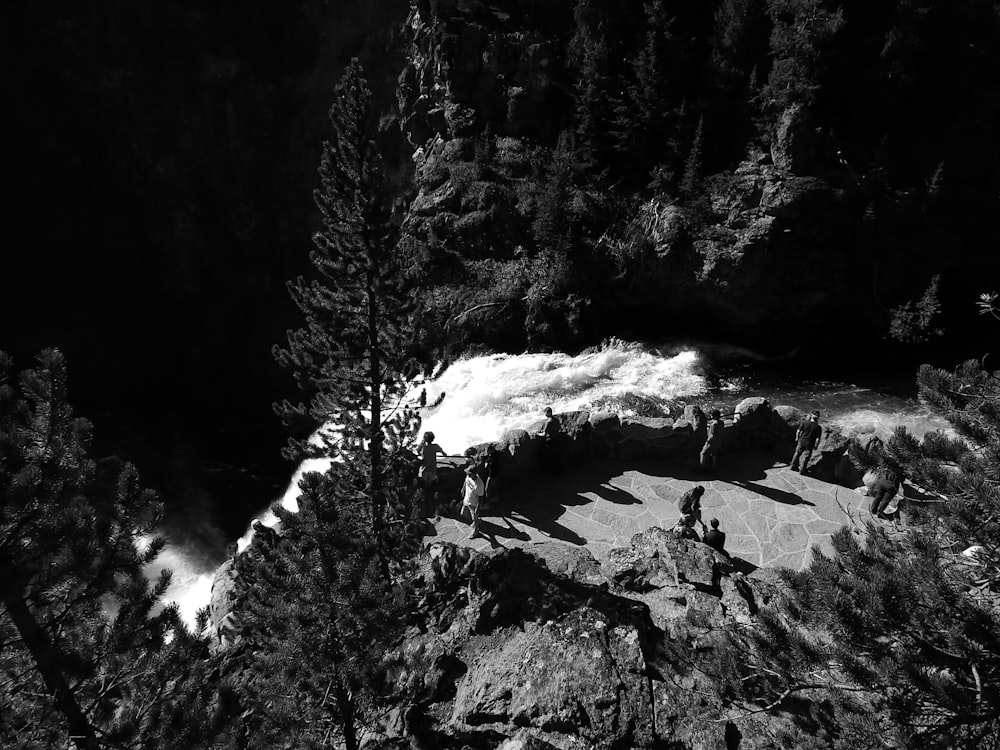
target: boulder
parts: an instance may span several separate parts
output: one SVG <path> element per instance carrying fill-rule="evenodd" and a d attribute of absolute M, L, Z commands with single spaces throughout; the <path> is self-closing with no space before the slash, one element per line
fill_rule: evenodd
<path fill-rule="evenodd" d="M 502 477 L 505 485 L 520 480 L 536 471 L 541 451 L 541 441 L 522 428 L 505 432 L 497 444 L 494 468 L 497 474 Z"/>
<path fill-rule="evenodd" d="M 601 573 L 601 565 L 586 547 L 574 547 L 560 542 L 545 542 L 533 544 L 523 550 L 536 558 L 543 561 L 551 572 L 575 581 L 591 585 L 599 585 L 605 580 Z"/>
<path fill-rule="evenodd" d="M 780 181 L 770 182 L 764 186 L 760 206 L 766 214 L 777 219 L 793 220 L 799 218 L 816 204 L 829 201 L 833 191 L 830 185 L 821 179 L 809 177 L 790 177 Z"/>
<path fill-rule="evenodd" d="M 834 482 L 836 474 L 847 451 L 848 441 L 836 427 L 824 426 L 822 436 L 819 444 L 813 452 L 807 467 L 810 474 L 825 481 Z"/>
<path fill-rule="evenodd" d="M 669 439 L 672 434 L 673 419 L 667 418 L 627 417 L 621 420 L 621 430 L 626 438 L 641 440 L 647 442 Z"/>
<path fill-rule="evenodd" d="M 771 156 L 775 167 L 798 175 L 807 174 L 816 162 L 818 136 L 815 123 L 808 109 L 800 104 L 794 104 L 783 112 L 777 126 L 776 131 L 771 143 Z"/>
<path fill-rule="evenodd" d="M 752 431 L 769 432 L 772 424 L 773 416 L 773 411 L 768 399 L 760 397 L 744 398 L 735 408 L 735 426 L 739 432 Z"/>
<path fill-rule="evenodd" d="M 599 433 L 606 433 L 619 430 L 621 426 L 621 421 L 618 414 L 611 412 L 596 412 L 591 414 L 590 419 L 592 430 Z"/>
<path fill-rule="evenodd" d="M 806 413 L 796 407 L 784 405 L 775 406 L 772 412 L 771 430 L 777 446 L 784 446 L 787 453 L 789 459 L 794 448 L 795 434 L 800 424 L 806 417 Z"/>
<path fill-rule="evenodd" d="M 639 633 L 629 626 L 615 625 L 599 611 L 583 607 L 558 620 L 541 625 L 526 622 L 523 631 L 512 630 L 503 641 L 485 644 L 469 659 L 468 670 L 459 681 L 450 723 L 455 726 L 499 723 L 576 735 L 591 748 L 649 745 L 653 737 L 652 714 Z"/>
<path fill-rule="evenodd" d="M 716 564 L 714 551 L 702 543 L 680 538 L 671 531 L 658 527 L 652 527 L 632 537 L 629 548 L 617 548 L 610 551 L 601 569 L 608 580 L 627 590 L 641 592 L 670 585 L 691 584 L 695 589 L 708 592 L 716 590 Z"/>

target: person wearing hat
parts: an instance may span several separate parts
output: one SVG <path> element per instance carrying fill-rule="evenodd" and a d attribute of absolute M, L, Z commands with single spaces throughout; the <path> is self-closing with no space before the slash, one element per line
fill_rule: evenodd
<path fill-rule="evenodd" d="M 710 419 L 708 423 L 707 434 L 705 442 L 700 453 L 699 459 L 701 468 L 707 470 L 714 469 L 716 465 L 719 446 L 722 440 L 724 427 L 724 423 L 721 417 L 721 412 L 717 409 L 713 409 L 710 414 Z"/>
<path fill-rule="evenodd" d="M 807 420 L 802 421 L 796 433 L 796 446 L 790 464 L 791 470 L 805 474 L 813 451 L 819 443 L 822 433 L 822 429 L 819 424 L 820 412 L 814 410 Z"/>

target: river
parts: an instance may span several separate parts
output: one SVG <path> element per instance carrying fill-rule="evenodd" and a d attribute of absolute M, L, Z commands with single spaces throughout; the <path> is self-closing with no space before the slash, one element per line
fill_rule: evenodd
<path fill-rule="evenodd" d="M 947 429 L 947 424 L 915 400 L 914 373 L 904 366 L 873 371 L 847 359 L 837 368 L 828 363 L 801 363 L 789 358 L 768 358 L 738 347 L 689 341 L 655 345 L 612 340 L 579 354 L 549 353 L 474 356 L 451 363 L 434 380 L 425 384 L 428 404 L 443 396 L 439 405 L 422 410 L 423 430 L 432 430 L 447 453 L 459 454 L 469 445 L 495 439 L 507 430 L 540 421 L 543 408 L 550 405 L 556 413 L 584 409 L 613 411 L 624 415 L 677 416 L 688 403 L 729 412 L 743 397 L 764 396 L 775 405 L 786 404 L 809 410 L 820 409 L 822 423 L 836 426 L 849 434 L 872 432 L 885 437 L 899 424 L 919 436 L 930 430 Z M 213 571 L 225 556 L 216 534 L 208 544 L 205 534 L 186 534 L 175 526 L 167 549 L 156 565 L 174 570 L 175 582 L 167 597 L 178 601 L 186 619 L 193 621 L 195 610 L 207 603 Z M 303 470 L 322 465 L 315 463 L 299 468 L 277 500 L 294 510 L 297 479 Z M 256 514 L 267 525 L 275 523 L 272 512 Z M 185 528 L 194 531 L 200 524 L 190 516 Z M 250 534 L 244 534 L 239 546 L 245 546 Z M 248 511 L 243 524 L 255 520 Z"/>

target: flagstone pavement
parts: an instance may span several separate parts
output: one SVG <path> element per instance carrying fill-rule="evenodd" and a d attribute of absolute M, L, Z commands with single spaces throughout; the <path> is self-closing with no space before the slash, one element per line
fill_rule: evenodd
<path fill-rule="evenodd" d="M 504 490 L 500 499 L 482 512 L 481 535 L 470 540 L 468 518 L 441 517 L 434 521 L 434 533 L 426 541 L 447 541 L 480 550 L 555 541 L 586 547 L 601 561 L 610 549 L 627 545 L 634 534 L 653 526 L 672 527 L 679 517 L 678 502 L 683 492 L 700 483 L 707 489 L 702 499 L 702 517 L 706 524 L 715 517 L 726 534 L 726 551 L 754 566 L 783 566 L 798 570 L 809 563 L 811 545 L 830 552 L 830 536 L 849 521 L 849 516 L 867 518 L 867 499 L 856 491 L 795 473 L 767 453 L 721 456 L 717 469 L 708 475 L 680 464 L 598 460 Z"/>

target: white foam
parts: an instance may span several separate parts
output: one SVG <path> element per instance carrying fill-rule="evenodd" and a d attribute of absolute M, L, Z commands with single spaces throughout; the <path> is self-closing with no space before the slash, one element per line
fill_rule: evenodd
<path fill-rule="evenodd" d="M 144 572 L 148 580 L 154 583 L 164 569 L 170 570 L 172 575 L 170 587 L 162 598 L 163 602 L 173 602 L 177 604 L 182 618 L 189 627 L 195 624 L 197 611 L 209 603 L 212 583 L 219 560 L 208 559 L 204 553 L 188 544 L 171 542 L 167 544 L 154 561 L 145 567 Z M 141 552 L 148 548 L 151 538 L 143 536 L 136 537 L 136 546 Z"/>
<path fill-rule="evenodd" d="M 433 431 L 439 444 L 449 453 L 458 454 L 467 446 L 496 439 L 509 429 L 524 428 L 542 419 L 542 411 L 547 405 L 557 412 L 615 407 L 632 397 L 667 402 L 704 393 L 708 386 L 697 351 L 689 350 L 665 356 L 631 343 L 612 341 L 600 348 L 577 355 L 558 353 L 480 356 L 461 360 L 453 364 L 436 380 L 427 386 L 427 401 L 432 404 L 444 393 L 444 399 L 439 406 L 422 410 L 423 429 Z"/>
<path fill-rule="evenodd" d="M 510 429 L 527 427 L 542 420 L 542 410 L 549 405 L 556 413 L 587 409 L 629 414 L 636 400 L 654 409 L 708 394 L 704 352 L 713 357 L 762 359 L 757 354 L 736 348 L 685 343 L 657 349 L 612 339 L 600 347 L 575 355 L 554 352 L 516 355 L 489 355 L 465 358 L 451 364 L 429 383 L 414 385 L 413 402 L 421 390 L 426 390 L 426 403 L 438 405 L 421 408 L 422 430 L 435 432 L 436 440 L 449 454 L 458 455 L 469 445 L 496 440 Z M 858 408 L 834 409 L 827 420 L 852 435 L 871 431 L 886 439 L 895 425 L 902 425 L 919 437 L 931 429 L 947 429 L 947 424 L 921 405 L 901 401 L 882 408 Z M 174 568 L 177 579 L 171 589 L 185 614 L 208 602 L 212 573 L 201 570 L 196 562 L 184 559 L 182 551 L 163 565 Z M 300 464 L 279 502 L 292 513 L 298 510 L 299 482 L 305 472 L 326 470 L 330 460 L 313 458 Z M 278 520 L 270 509 L 257 517 L 237 543 L 238 550 L 243 551 L 252 540 L 254 521 L 273 528 Z M 739 379 L 721 389 L 734 395 L 744 387 Z M 773 394 L 772 403 L 783 403 L 779 394 Z"/>
<path fill-rule="evenodd" d="M 857 408 L 837 414 L 831 414 L 829 422 L 837 426 L 849 437 L 865 434 L 874 434 L 884 441 L 888 440 L 895 427 L 905 427 L 909 433 L 920 439 L 927 433 L 933 431 L 939 431 L 956 438 L 957 434 L 945 420 L 931 412 L 926 406 L 919 404 L 909 404 L 893 410 L 872 408 Z"/>

